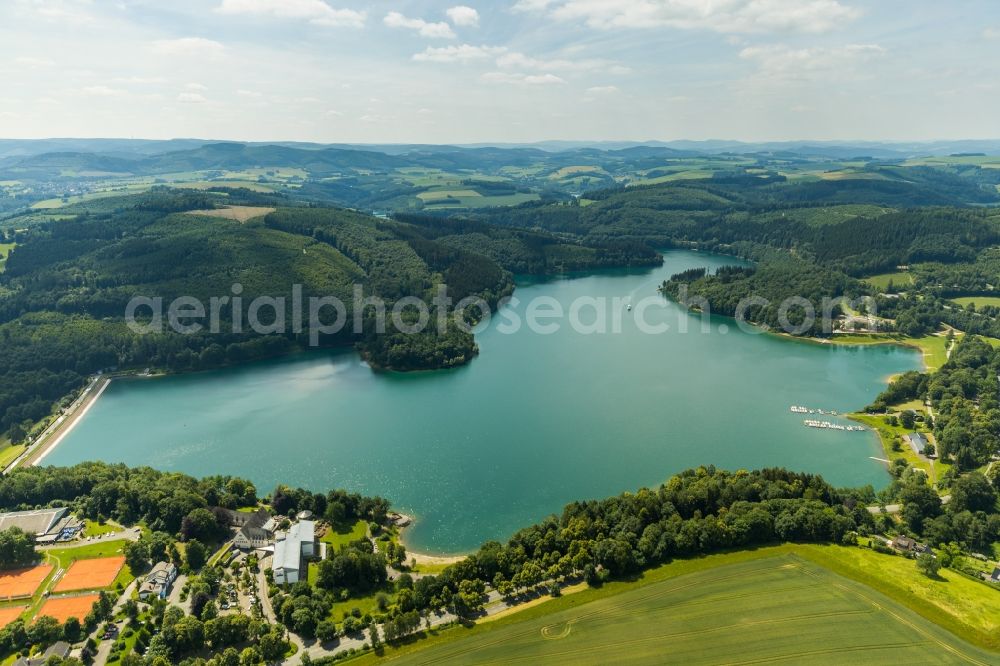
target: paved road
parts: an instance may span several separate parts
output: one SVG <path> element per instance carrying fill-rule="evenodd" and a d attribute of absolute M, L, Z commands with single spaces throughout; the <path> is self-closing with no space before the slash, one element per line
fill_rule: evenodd
<path fill-rule="evenodd" d="M 106 664 L 112 647 L 117 640 L 113 638 L 100 642 L 94 661 L 98 666 Z M 138 579 L 132 581 L 115 603 L 112 614 L 114 615 L 121 611 L 124 605 L 134 592 L 138 583 Z M 101 622 L 90 637 L 96 640 L 103 628 L 105 623 Z"/>
<path fill-rule="evenodd" d="M 885 513 L 892 514 L 896 514 L 900 512 L 902 505 L 898 504 L 889 504 L 885 506 Z M 877 515 L 882 513 L 882 506 L 868 506 L 868 511 L 873 514 Z M 942 504 L 946 504 L 950 501 L 951 497 L 949 494 L 941 497 Z"/>

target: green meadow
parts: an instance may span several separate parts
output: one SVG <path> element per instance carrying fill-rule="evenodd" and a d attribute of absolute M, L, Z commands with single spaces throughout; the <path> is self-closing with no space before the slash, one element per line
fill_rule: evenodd
<path fill-rule="evenodd" d="M 896 286 L 907 286 L 913 284 L 913 277 L 909 272 L 899 272 L 893 272 L 874 275 L 864 278 L 863 281 L 882 290 L 886 290 L 890 281 Z"/>
<path fill-rule="evenodd" d="M 980 307 L 987 306 L 1000 307 L 1000 297 L 990 296 L 967 296 L 963 297 L 957 297 L 950 300 L 963 307 L 973 304 L 978 308 Z"/>

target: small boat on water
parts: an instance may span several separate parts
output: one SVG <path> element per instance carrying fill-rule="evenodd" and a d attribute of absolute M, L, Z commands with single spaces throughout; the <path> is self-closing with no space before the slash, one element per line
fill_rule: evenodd
<path fill-rule="evenodd" d="M 632 306 L 631 304 L 627 304 L 626 309 L 627 307 L 627 311 L 631 311 L 632 310 Z"/>

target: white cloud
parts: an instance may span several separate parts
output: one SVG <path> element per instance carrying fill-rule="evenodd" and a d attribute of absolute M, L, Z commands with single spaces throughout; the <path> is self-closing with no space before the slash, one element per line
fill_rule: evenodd
<path fill-rule="evenodd" d="M 514 11 L 521 12 L 531 12 L 540 11 L 546 8 L 554 2 L 554 0 L 518 0 L 512 8 Z"/>
<path fill-rule="evenodd" d="M 453 24 L 457 26 L 466 26 L 473 27 L 478 26 L 480 17 L 477 9 L 462 5 L 458 5 L 450 8 L 446 10 L 446 14 Z"/>
<path fill-rule="evenodd" d="M 128 77 L 116 77 L 110 80 L 115 83 L 136 84 L 151 84 L 164 83 L 166 79 L 160 77 L 126 76 Z"/>
<path fill-rule="evenodd" d="M 332 27 L 363 27 L 367 16 L 366 12 L 348 9 L 335 9 L 322 0 L 222 0 L 222 4 L 215 9 L 218 13 L 230 15 L 246 15 L 269 16 L 280 18 L 306 20 L 313 24 Z"/>
<path fill-rule="evenodd" d="M 619 92 L 618 87 L 611 85 L 609 86 L 596 86 L 585 89 L 587 94 L 593 96 L 603 96 L 615 94 Z"/>
<path fill-rule="evenodd" d="M 863 64 L 884 54 L 886 49 L 878 45 L 870 44 L 850 44 L 842 47 L 830 48 L 805 48 L 797 49 L 782 45 L 769 45 L 748 47 L 742 50 L 739 55 L 742 59 L 754 62 L 758 65 L 758 78 L 779 82 L 786 82 L 808 80 L 821 76 L 827 80 L 847 78 Z"/>
<path fill-rule="evenodd" d="M 116 89 L 103 85 L 82 87 L 81 90 L 84 94 L 91 96 L 104 97 L 120 97 L 125 96 L 128 94 L 125 90 Z"/>
<path fill-rule="evenodd" d="M 429 22 L 419 18 L 409 18 L 400 13 L 395 11 L 391 11 L 384 18 L 384 24 L 391 28 L 401 28 L 415 30 L 423 37 L 435 39 L 454 39 L 456 36 L 450 25 L 444 22 Z"/>
<path fill-rule="evenodd" d="M 1000 27 L 988 27 L 983 30 L 982 35 L 984 39 L 991 40 L 996 40 L 1000 39 Z"/>
<path fill-rule="evenodd" d="M 414 61 L 449 63 L 454 62 L 466 62 L 493 58 L 506 52 L 506 47 L 480 46 L 462 44 L 462 45 L 442 47 L 427 47 L 424 51 L 413 56 Z"/>
<path fill-rule="evenodd" d="M 183 103 L 187 103 L 200 104 L 208 101 L 203 95 L 196 93 L 182 93 L 177 96 L 177 101 Z"/>
<path fill-rule="evenodd" d="M 519 11 L 543 11 L 559 21 L 581 21 L 590 27 L 603 29 L 622 28 L 655 28 L 664 27 L 694 30 L 708 30 L 724 33 L 758 33 L 786 31 L 812 33 L 827 32 L 859 17 L 862 12 L 837 0 L 721 0 L 714 2 L 705 2 L 698 0 L 520 0 L 513 8 Z"/>
<path fill-rule="evenodd" d="M 196 91 L 204 91 L 208 90 L 208 87 L 199 83 L 193 82 L 191 83 L 187 83 L 185 86 L 186 89 Z"/>
<path fill-rule="evenodd" d="M 48 59 L 24 56 L 15 58 L 15 63 L 22 66 L 35 68 L 48 67 L 55 65 L 54 61 Z"/>
<path fill-rule="evenodd" d="M 47 20 L 60 21 L 77 24 L 85 24 L 94 23 L 94 17 L 87 13 L 84 8 L 91 5 L 90 0 L 36 0 L 29 4 L 39 16 Z"/>
<path fill-rule="evenodd" d="M 607 71 L 617 74 L 629 73 L 629 69 L 611 61 L 600 59 L 572 60 L 566 59 L 559 59 L 547 60 L 531 57 L 519 52 L 510 52 L 500 55 L 497 59 L 497 65 L 502 68 L 513 68 L 543 70 L 572 71 Z"/>
<path fill-rule="evenodd" d="M 157 40 L 152 43 L 152 50 L 159 55 L 205 57 L 216 57 L 222 54 L 226 48 L 220 43 L 209 39 L 192 37 L 168 40 Z"/>
<path fill-rule="evenodd" d="M 490 72 L 482 75 L 484 81 L 500 83 L 531 85 L 541 85 L 566 84 L 565 80 L 555 75 L 549 73 L 541 74 L 531 74 L 504 72 Z"/>
<path fill-rule="evenodd" d="M 244 97 L 258 99 L 263 97 L 263 93 L 256 91 L 249 90 L 243 89 L 238 89 L 237 92 L 238 95 Z"/>

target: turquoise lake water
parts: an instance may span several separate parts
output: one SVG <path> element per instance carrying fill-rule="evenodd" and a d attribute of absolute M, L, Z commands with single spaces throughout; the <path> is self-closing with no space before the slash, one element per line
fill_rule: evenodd
<path fill-rule="evenodd" d="M 622 271 L 522 284 L 508 313 L 524 317 L 526 304 L 536 297 L 551 297 L 566 308 L 578 297 L 619 298 L 636 308 L 624 314 L 620 333 L 578 334 L 564 319 L 558 332 L 542 335 L 524 327 L 510 335 L 498 329 L 510 319 L 497 317 L 477 337 L 482 354 L 465 368 L 412 374 L 375 374 L 352 352 L 316 352 L 219 371 L 161 378 L 116 381 L 44 463 L 61 465 L 96 459 L 182 471 L 196 475 L 231 474 L 253 479 L 263 495 L 279 482 L 321 490 L 335 487 L 384 496 L 419 519 L 405 537 L 412 550 L 451 554 L 471 550 L 487 539 L 500 539 L 577 499 L 598 498 L 662 482 L 676 471 L 706 463 L 730 469 L 775 466 L 821 473 L 835 485 L 887 485 L 876 435 L 804 428 L 802 416 L 789 412 L 790 404 L 849 412 L 870 403 L 891 374 L 921 367 L 918 352 L 894 346 L 856 347 L 811 344 L 741 331 L 725 318 L 712 319 L 710 334 L 700 332 L 700 320 L 658 296 L 655 287 L 671 274 L 690 268 L 735 263 L 729 257 L 672 250 L 661 269 Z M 663 334 L 643 333 L 634 319 L 644 298 L 655 304 L 644 311 L 645 322 L 670 326 Z M 584 307 L 579 319 L 590 324 L 593 310 Z"/>

